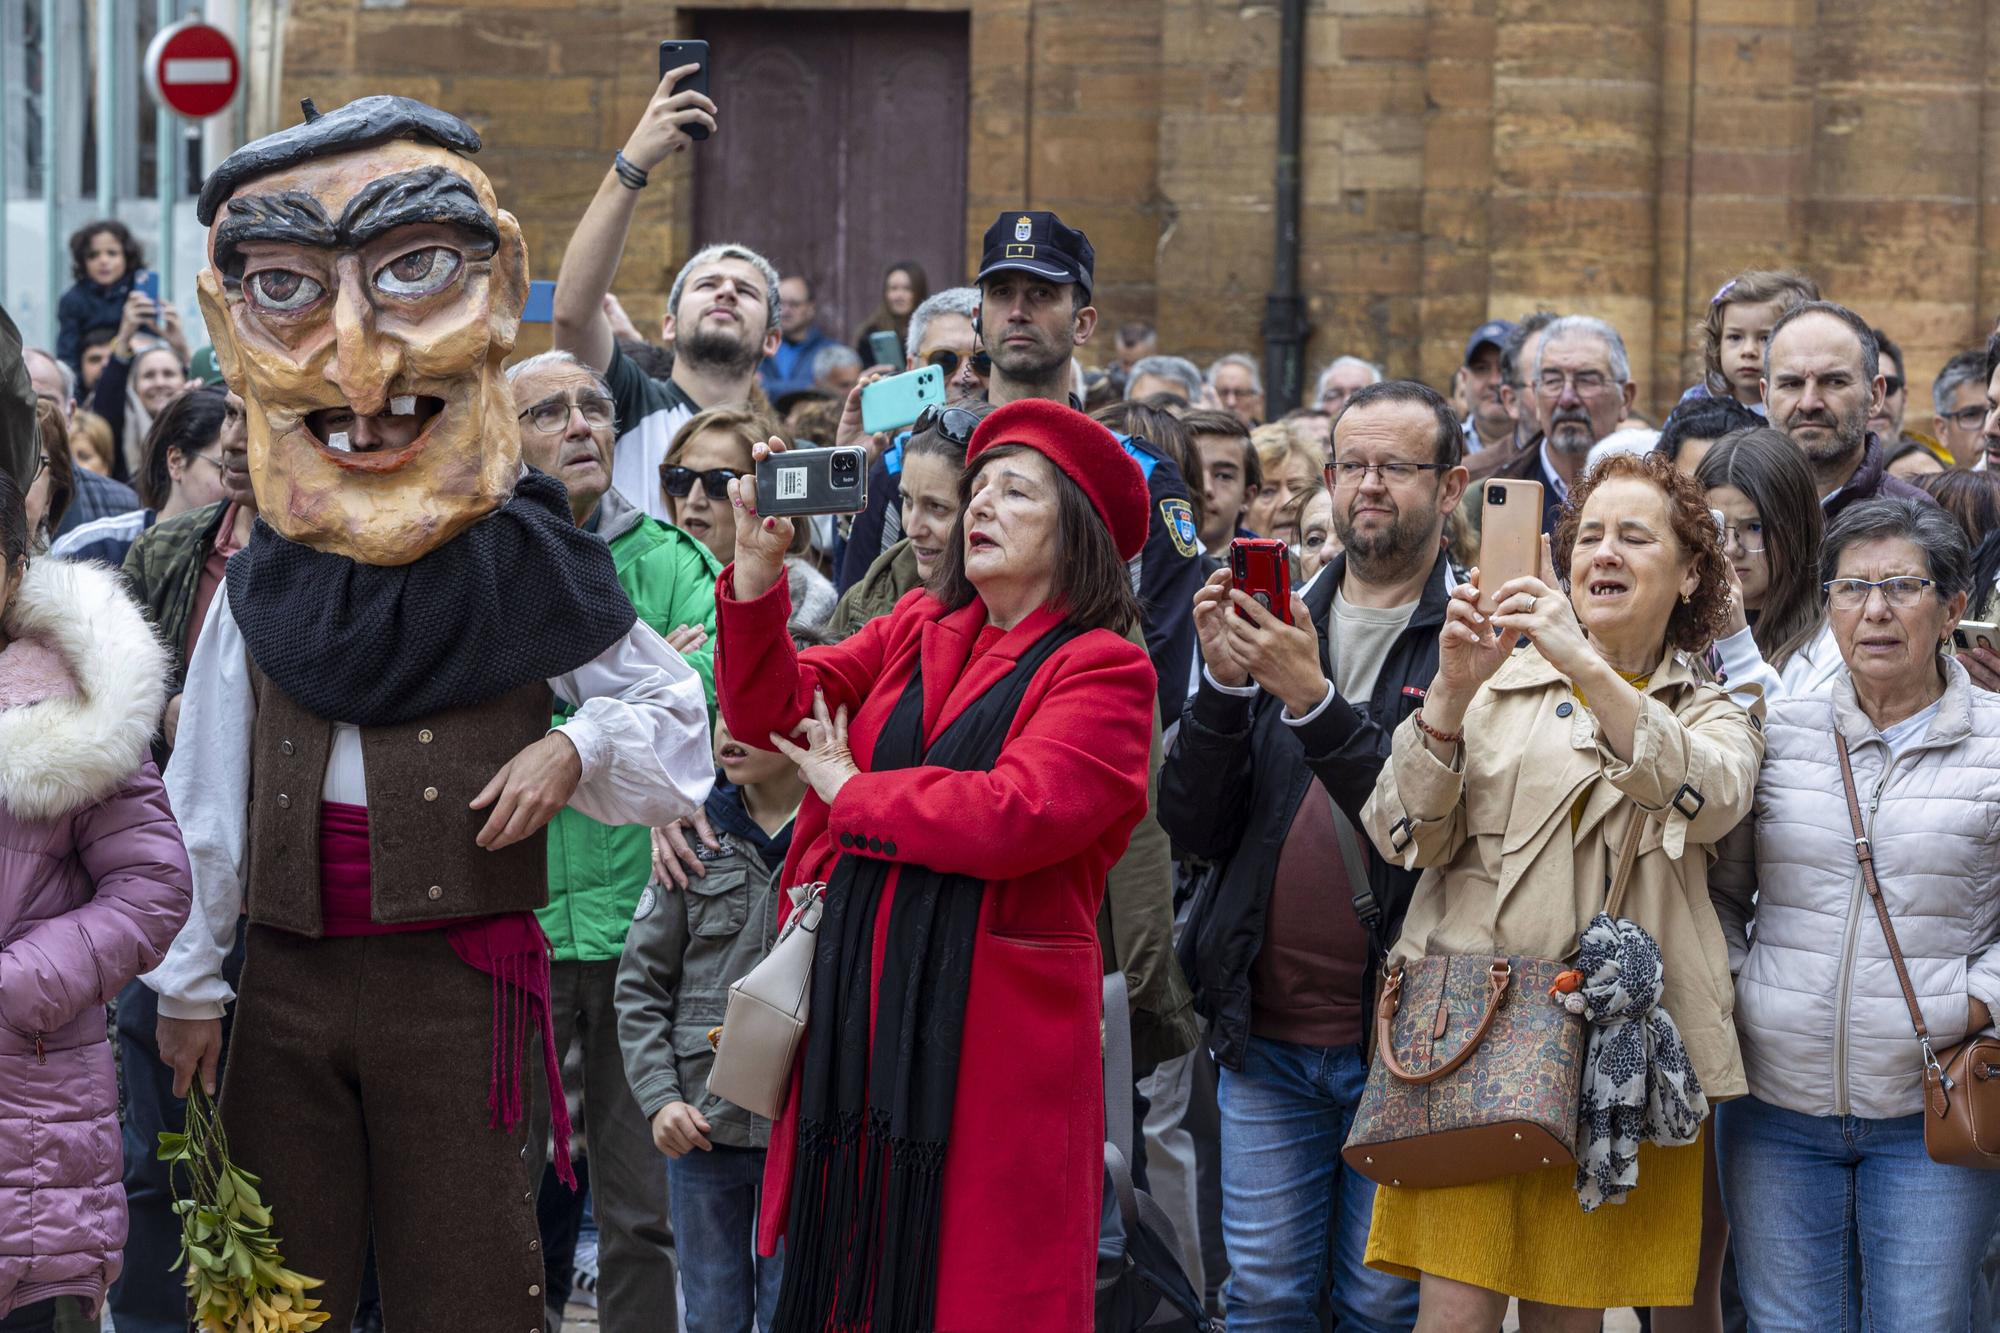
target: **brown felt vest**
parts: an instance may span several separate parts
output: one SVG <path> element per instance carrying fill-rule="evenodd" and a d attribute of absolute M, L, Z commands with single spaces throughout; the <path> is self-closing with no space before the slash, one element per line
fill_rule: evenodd
<path fill-rule="evenodd" d="M 447 920 L 537 909 L 547 902 L 547 850 L 544 830 L 496 853 L 474 843 L 492 808 L 473 812 L 468 805 L 503 765 L 550 730 L 552 695 L 545 682 L 538 682 L 477 706 L 445 711 L 399 725 L 361 728 L 368 808 L 373 921 L 383 924 Z M 319 842 L 321 794 L 331 750 L 333 724 L 300 707 L 252 665 L 251 676 L 257 711 L 252 741 L 248 908 L 251 921 L 317 939 L 323 934 Z"/>

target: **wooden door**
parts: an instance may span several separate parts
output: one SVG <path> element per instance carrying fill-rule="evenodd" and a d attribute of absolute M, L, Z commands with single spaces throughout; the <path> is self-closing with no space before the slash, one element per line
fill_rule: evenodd
<path fill-rule="evenodd" d="M 814 285 L 821 327 L 843 342 L 877 308 L 884 268 L 911 259 L 924 266 L 932 291 L 963 283 L 970 275 L 964 253 L 968 32 L 965 14 L 789 11 L 699 11 L 694 34 L 709 41 L 714 65 L 711 83 L 722 121 L 718 135 L 696 153 L 694 244 L 737 241 L 769 257 L 782 274 L 803 273 Z"/>

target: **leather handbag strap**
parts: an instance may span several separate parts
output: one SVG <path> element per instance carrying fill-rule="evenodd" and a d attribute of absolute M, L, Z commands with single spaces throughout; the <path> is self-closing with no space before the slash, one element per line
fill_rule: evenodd
<path fill-rule="evenodd" d="M 1871 840 L 1867 835 L 1861 811 L 1848 748 L 1844 737 L 1836 732 L 1835 743 L 1856 854 L 1865 888 L 1879 922 L 1924 1057 L 1928 1098 L 1935 1113 L 1941 1116 L 1948 1112 L 1948 1100 L 1945 1095 L 1951 1085 L 1932 1047 L 1927 1028 L 1876 873 Z"/>
<path fill-rule="evenodd" d="M 1385 979 L 1376 1017 L 1376 1047 L 1388 1072 L 1401 1082 L 1421 1086 L 1435 1082 L 1454 1072 L 1477 1050 L 1488 1034 L 1511 980 L 1511 966 L 1503 959 L 1496 959 L 1488 969 L 1489 991 L 1481 1020 L 1476 1030 L 1453 1057 L 1433 1069 L 1421 1074 L 1412 1074 L 1398 1060 L 1391 1039 L 1392 1024 L 1398 1009 L 1404 973 L 1401 967 L 1394 968 Z"/>
<path fill-rule="evenodd" d="M 1634 805 L 1633 816 L 1621 841 L 1619 856 L 1604 908 L 1605 914 L 1617 920 L 1620 916 L 1647 818 L 1646 813 Z"/>

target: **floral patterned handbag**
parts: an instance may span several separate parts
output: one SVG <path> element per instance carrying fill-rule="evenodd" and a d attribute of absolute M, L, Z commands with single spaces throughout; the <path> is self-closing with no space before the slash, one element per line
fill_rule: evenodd
<path fill-rule="evenodd" d="M 1573 1166 L 1587 1035 L 1585 1020 L 1558 1002 L 1558 979 L 1572 968 L 1567 961 L 1515 956 L 1448 955 L 1421 958 L 1388 970 L 1376 1008 L 1375 1057 L 1342 1157 L 1353 1170 L 1378 1184 L 1405 1187 L 1443 1187 L 1470 1184 L 1554 1166 Z M 1605 911 L 1618 917 L 1646 819 L 1634 817 L 1623 839 Z"/>

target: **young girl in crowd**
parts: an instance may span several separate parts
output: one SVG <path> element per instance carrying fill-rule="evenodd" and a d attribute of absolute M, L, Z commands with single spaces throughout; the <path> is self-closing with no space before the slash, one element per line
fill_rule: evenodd
<path fill-rule="evenodd" d="M 725 491 L 729 479 L 753 475 L 752 446 L 785 433 L 773 417 L 740 404 L 700 412 L 681 426 L 660 466 L 660 478 L 673 523 L 701 542 L 725 564 L 734 557 L 736 515 Z M 816 629 L 828 621 L 839 597 L 833 585 L 808 562 L 811 524 L 797 524 L 792 553 L 786 560 L 796 623 Z"/>
<path fill-rule="evenodd" d="M 1813 476 L 1799 448 L 1775 428 L 1763 427 L 1725 435 L 1703 458 L 1694 472 L 1711 508 L 1722 513 L 1725 552 L 1734 576 L 1728 623 L 1716 644 L 1725 683 L 1733 692 L 1755 683 L 1767 702 L 1792 694 L 1823 690 L 1841 664 L 1824 617 L 1819 556 L 1823 520 Z"/>
<path fill-rule="evenodd" d="M 1771 329 L 1782 316 L 1800 304 L 1820 299 L 1818 286 L 1811 278 L 1789 271 L 1748 270 L 1731 279 L 1717 292 L 1697 330 L 1706 377 L 1685 396 L 1730 396 L 1759 415 L 1764 415 L 1761 386 L 1765 349 Z"/>
<path fill-rule="evenodd" d="M 60 298 L 57 355 L 81 376 L 84 336 L 90 329 L 119 326 L 135 277 L 144 264 L 142 248 L 122 222 L 106 219 L 93 222 L 73 233 L 69 239 L 74 283 Z"/>
<path fill-rule="evenodd" d="M 165 654 L 110 570 L 29 556 L 29 521 L 22 489 L 0 470 L 0 941 L 0 1146 L 7 1239 L 0 1265 L 0 1328 L 10 1333 L 53 1333 L 58 1299 L 80 1302 L 93 1319 L 120 1267 L 125 1225 L 116 1075 L 106 1036 L 106 1004 L 128 980 L 156 965 L 188 914 L 191 893 L 186 853 L 147 748 L 164 700 Z"/>
<path fill-rule="evenodd" d="M 910 318 L 915 309 L 930 295 L 927 277 L 921 265 L 907 261 L 900 261 L 889 266 L 884 275 L 882 299 L 877 311 L 857 329 L 854 345 L 864 367 L 877 363 L 868 341 L 872 332 L 894 331 L 899 349 L 906 346 Z M 900 359 L 890 365 L 892 370 L 900 370 L 902 365 Z"/>
<path fill-rule="evenodd" d="M 715 723 L 716 784 L 704 807 L 717 847 L 697 842 L 702 863 L 692 870 L 684 892 L 649 886 L 642 895 L 619 966 L 616 995 L 620 1043 L 632 1092 L 651 1123 L 655 1145 L 667 1156 L 666 1172 L 685 1303 L 687 1333 L 731 1333 L 770 1325 L 781 1277 L 781 1258 L 756 1258 L 753 1240 L 771 1122 L 712 1095 L 706 1084 L 714 1056 L 708 1033 L 723 1021 L 729 986 L 761 962 L 776 939 L 782 870 L 807 784 L 794 764 L 780 754 L 736 741 L 719 717 Z"/>

